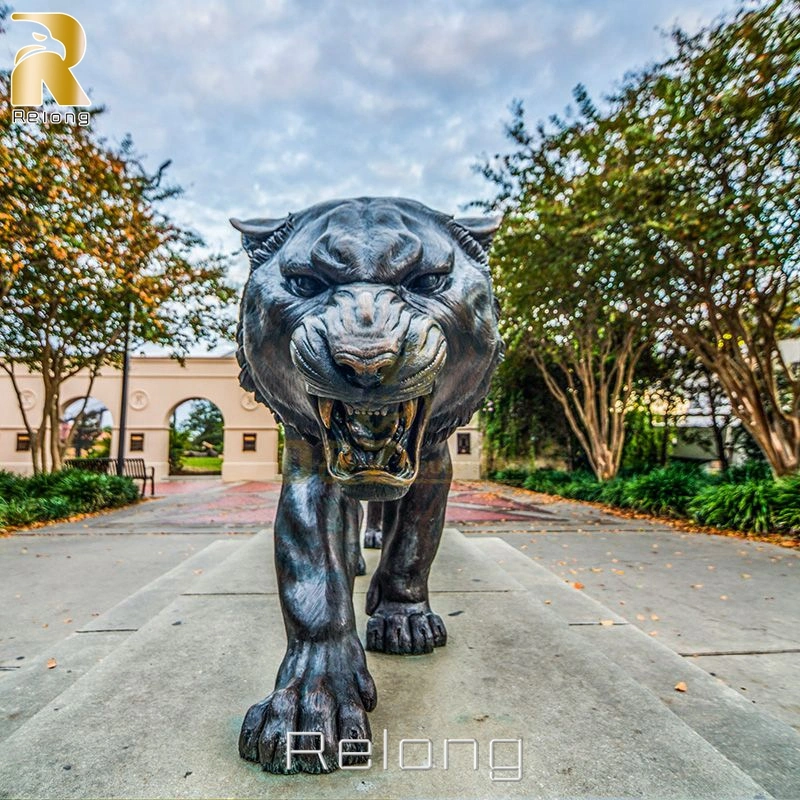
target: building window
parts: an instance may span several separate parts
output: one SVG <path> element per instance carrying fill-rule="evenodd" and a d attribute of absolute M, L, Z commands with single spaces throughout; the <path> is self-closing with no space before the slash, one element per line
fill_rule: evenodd
<path fill-rule="evenodd" d="M 130 437 L 129 452 L 144 452 L 144 433 L 131 433 Z"/>
<path fill-rule="evenodd" d="M 471 433 L 457 433 L 457 454 L 462 455 L 466 455 L 471 454 Z"/>
<path fill-rule="evenodd" d="M 16 440 L 16 451 L 20 452 L 25 451 L 29 451 L 31 448 L 31 442 L 30 437 L 28 433 L 18 433 Z"/>
<path fill-rule="evenodd" d="M 242 450 L 245 452 L 251 451 L 252 452 L 256 451 L 256 443 L 257 433 L 243 433 L 242 446 Z"/>

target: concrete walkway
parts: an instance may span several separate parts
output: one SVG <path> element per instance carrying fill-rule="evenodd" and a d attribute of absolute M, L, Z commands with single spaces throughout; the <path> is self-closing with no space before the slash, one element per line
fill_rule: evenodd
<path fill-rule="evenodd" d="M 567 633 L 548 632 L 550 610 L 560 614 L 569 630 L 570 664 L 586 678 L 592 663 L 607 664 L 590 683 L 603 694 L 595 680 L 628 682 L 654 694 L 686 724 L 774 796 L 786 796 L 785 767 L 773 766 L 760 750 L 752 765 L 740 744 L 755 736 L 765 752 L 779 752 L 782 765 L 799 754 L 785 724 L 800 731 L 800 692 L 796 678 L 800 660 L 798 551 L 730 537 L 686 533 L 664 524 L 624 518 L 594 507 L 484 483 L 454 485 L 446 520 L 479 548 L 466 551 L 455 538 L 440 560 L 445 572 L 458 562 L 482 571 L 487 603 L 500 603 L 499 590 L 519 600 L 500 615 L 526 610 L 535 647 L 537 632 L 560 643 Z M 229 595 L 252 596 L 239 585 L 253 559 L 242 547 L 273 521 L 279 486 L 273 483 L 222 484 L 218 481 L 193 479 L 158 485 L 158 499 L 77 522 L 46 527 L 0 539 L 0 741 L 10 735 L 24 753 L 39 740 L 26 721 L 60 693 L 91 695 L 105 673 L 110 688 L 116 685 L 127 647 L 138 654 L 149 640 L 132 643 L 164 617 L 162 638 L 182 622 L 158 614 L 177 596 L 187 599 L 209 593 L 209 582 Z M 580 783 L 545 783 L 527 796 L 555 796 L 553 786 L 581 795 L 601 796 L 598 784 L 579 792 Z M 455 603 L 462 588 L 448 586 L 445 574 L 444 590 Z M 154 796 L 183 795 L 164 783 Z M 249 590 L 257 590 L 264 571 L 255 571 Z M 268 559 L 269 537 L 260 539 L 259 552 Z M 0 779 L 0 797 L 16 796 Z M 685 693 L 673 690 L 677 683 L 687 683 Z M 766 713 L 747 717 L 747 707 Z M 472 590 L 464 575 L 457 585 Z M 77 783 L 71 796 L 85 796 Z M 571 711 L 563 705 L 566 725 Z M 619 708 L 620 720 L 631 711 Z"/>

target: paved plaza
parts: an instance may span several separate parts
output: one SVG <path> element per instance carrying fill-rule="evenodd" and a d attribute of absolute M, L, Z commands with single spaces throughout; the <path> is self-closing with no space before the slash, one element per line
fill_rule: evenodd
<path fill-rule="evenodd" d="M 548 714 L 564 715 L 559 725 L 585 727 L 573 745 L 585 749 L 595 738 L 610 764 L 625 752 L 612 782 L 604 786 L 595 764 L 574 756 L 570 742 L 553 734 L 552 761 L 530 767 L 539 788 L 518 796 L 608 795 L 610 785 L 625 788 L 629 796 L 679 797 L 691 787 L 717 786 L 696 797 L 792 796 L 800 762 L 800 693 L 796 680 L 800 659 L 798 551 L 764 542 L 684 531 L 667 524 L 617 515 L 595 506 L 565 501 L 483 482 L 454 484 L 447 511 L 447 535 L 433 575 L 433 600 L 453 633 L 445 656 L 398 659 L 370 656 L 381 699 L 374 721 L 401 702 L 389 688 L 398 674 L 415 687 L 414 663 L 428 663 L 434 685 L 447 678 L 448 659 L 461 659 L 483 688 L 473 697 L 494 707 L 500 702 L 489 687 L 513 682 L 516 699 L 499 717 L 498 735 L 529 702 L 523 726 L 527 742 L 548 734 L 540 728 Z M 55 723 L 68 729 L 107 724 L 87 717 L 87 708 L 112 707 L 127 670 L 140 692 L 151 675 L 147 697 L 162 698 L 178 715 L 197 687 L 178 689 L 183 674 L 169 677 L 180 632 L 195 620 L 198 653 L 209 650 L 207 676 L 216 658 L 249 680 L 247 670 L 222 658 L 248 639 L 247 631 L 226 631 L 222 607 L 210 598 L 261 608 L 275 632 L 268 659 L 279 658 L 282 638 L 271 566 L 270 534 L 279 492 L 278 483 L 224 484 L 216 479 L 187 479 L 157 484 L 157 497 L 125 509 L 0 537 L 0 740 L 6 740 L 6 755 L 0 758 L 0 797 L 35 796 L 42 786 L 53 792 L 53 775 L 66 781 L 63 796 L 239 796 L 236 789 L 207 776 L 184 792 L 151 757 L 150 784 L 128 763 L 115 766 L 129 776 L 106 784 L 91 771 L 108 754 L 65 751 L 58 772 L 9 786 L 23 755 L 41 748 Z M 656 767 L 632 783 L 619 777 L 637 761 L 675 760 L 686 749 L 685 784 L 664 782 Z M 479 786 L 449 784 L 440 777 L 429 785 L 428 796 L 483 796 Z M 371 796 L 411 796 L 415 788 L 399 779 L 385 786 L 374 776 Z M 472 713 L 468 706 L 431 721 L 427 730 L 448 732 Z M 628 726 L 649 737 L 648 744 L 613 745 L 613 731 Z M 147 723 L 143 718 L 122 724 L 132 743 L 140 739 Z M 224 771 L 239 767 L 221 744 L 210 743 Z M 279 780 L 276 796 L 297 797 L 296 785 Z M 601 721 L 581 716 L 609 702 Z M 83 780 L 70 764 L 85 759 Z M 236 719 L 231 718 L 227 738 L 235 742 Z M 557 672 L 548 671 L 550 655 L 559 658 Z M 416 717 L 409 713 L 401 718 L 408 727 Z M 246 685 L 248 695 L 265 689 Z"/>

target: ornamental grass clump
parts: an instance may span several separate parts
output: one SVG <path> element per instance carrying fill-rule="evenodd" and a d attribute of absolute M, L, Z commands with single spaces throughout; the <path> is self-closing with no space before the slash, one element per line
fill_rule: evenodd
<path fill-rule="evenodd" d="M 621 493 L 624 506 L 655 515 L 677 517 L 685 517 L 688 505 L 703 487 L 709 485 L 711 479 L 698 468 L 694 466 L 675 463 L 632 478 L 626 481 Z"/>
<path fill-rule="evenodd" d="M 794 536 L 800 536 L 800 474 L 781 479 L 777 484 L 774 497 L 774 506 L 773 517 L 776 525 L 780 531 Z"/>
<path fill-rule="evenodd" d="M 776 531 L 775 511 L 778 494 L 778 483 L 771 478 L 759 480 L 750 480 L 744 483 L 722 483 L 710 486 L 700 492 L 688 505 L 688 513 L 691 519 L 701 524 L 753 533 L 767 533 Z"/>

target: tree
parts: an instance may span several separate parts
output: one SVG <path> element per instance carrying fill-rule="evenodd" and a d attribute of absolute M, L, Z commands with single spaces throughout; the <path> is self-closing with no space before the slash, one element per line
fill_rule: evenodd
<path fill-rule="evenodd" d="M 779 341 L 800 336 L 800 61 L 800 11 L 796 2 L 773 0 L 759 9 L 739 11 L 731 21 L 721 22 L 691 38 L 678 30 L 673 35 L 677 53 L 668 61 L 630 79 L 612 114 L 621 133 L 615 155 L 627 166 L 629 181 L 613 202 L 618 213 L 624 214 L 640 247 L 652 256 L 650 308 L 674 337 L 716 377 L 737 417 L 758 443 L 777 476 L 800 470 L 800 369 L 784 360 Z"/>
<path fill-rule="evenodd" d="M 501 188 L 494 205 L 507 208 L 510 229 L 530 234 L 498 269 L 520 339 L 527 338 L 534 352 L 542 352 L 545 343 L 561 347 L 561 359 L 576 376 L 563 404 L 576 418 L 572 427 L 582 426 L 596 466 L 613 463 L 619 428 L 592 376 L 588 354 L 593 346 L 598 355 L 618 350 L 606 321 L 611 312 L 620 323 L 615 335 L 643 328 L 642 318 L 698 358 L 721 385 L 735 414 L 759 445 L 777 476 L 800 470 L 800 369 L 783 358 L 780 341 L 800 337 L 800 9 L 794 0 L 772 0 L 754 10 L 741 9 L 731 20 L 719 22 L 693 37 L 674 31 L 675 55 L 667 61 L 627 78 L 623 89 L 601 114 L 578 86 L 578 117 L 569 124 L 554 119 L 553 132 L 528 135 L 519 109 L 509 131 L 518 149 L 481 170 Z M 607 430 L 615 435 L 589 435 L 608 412 Z M 580 265 L 574 284 L 565 279 L 571 263 Z M 534 288 L 546 280 L 551 287 L 548 300 Z M 592 421 L 588 401 L 594 396 L 597 403 Z"/>
<path fill-rule="evenodd" d="M 191 409 L 187 419 L 178 427 L 189 435 L 189 441 L 192 447 L 201 448 L 206 444 L 210 444 L 219 453 L 223 451 L 224 429 L 224 423 L 221 411 L 215 404 L 203 399 L 191 400 Z"/>
<path fill-rule="evenodd" d="M 506 132 L 517 149 L 482 166 L 481 173 L 500 188 L 497 197 L 483 206 L 505 211 L 503 224 L 495 238 L 492 256 L 496 293 L 504 312 L 500 325 L 510 350 L 525 353 L 538 367 L 549 391 L 557 400 L 599 481 L 615 477 L 622 456 L 628 402 L 633 392 L 636 366 L 652 340 L 646 317 L 640 313 L 641 260 L 626 231 L 604 208 L 606 171 L 597 154 L 603 143 L 603 131 L 580 127 L 571 130 L 558 122 L 556 131 L 548 134 L 541 125 L 533 135 L 526 128 L 522 104 L 512 106 L 513 119 Z M 597 114 L 580 91 L 577 96 L 591 121 Z"/>
<path fill-rule="evenodd" d="M 0 304 L 0 367 L 12 378 L 25 426 L 31 438 L 34 471 L 60 468 L 66 444 L 59 440 L 60 390 L 64 381 L 85 369 L 88 375 L 87 397 L 100 367 L 121 363 L 123 333 L 129 325 L 133 341 L 167 345 L 179 356 L 197 341 L 215 342 L 220 335 L 230 335 L 232 321 L 224 306 L 235 294 L 225 279 L 226 260 L 217 255 L 198 260 L 192 253 L 204 243 L 196 234 L 174 223 L 161 209 L 163 202 L 181 191 L 163 184 L 165 165 L 153 174 L 146 172 L 128 139 L 115 149 L 100 141 L 94 129 L 95 110 L 89 127 L 62 123 L 27 124 L 12 121 L 7 91 L 0 96 L 0 273 L 3 277 Z M 44 412 L 34 421 L 23 406 L 18 377 L 21 369 L 42 375 Z"/>
<path fill-rule="evenodd" d="M 480 416 L 484 437 L 484 449 L 487 471 L 495 470 L 496 463 L 533 463 L 557 453 L 566 453 L 570 448 L 570 432 L 559 403 L 550 394 L 537 367 L 530 358 L 525 358 L 515 349 L 509 353 L 496 372 L 489 395 Z"/>

